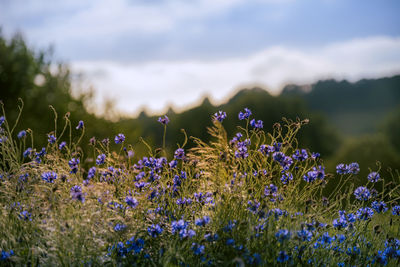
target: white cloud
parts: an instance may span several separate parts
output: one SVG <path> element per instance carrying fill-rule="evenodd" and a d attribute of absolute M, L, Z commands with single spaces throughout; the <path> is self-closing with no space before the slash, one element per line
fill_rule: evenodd
<path fill-rule="evenodd" d="M 111 97 L 117 101 L 117 108 L 124 112 L 133 113 L 138 111 L 142 106 L 146 106 L 155 112 L 162 112 L 168 103 L 173 103 L 174 107 L 183 108 L 198 101 L 203 95 L 210 95 L 215 101 L 222 101 L 236 89 L 242 86 L 256 84 L 261 84 L 269 88 L 271 92 L 276 93 L 287 83 L 310 83 L 319 79 L 330 78 L 356 80 L 362 78 L 371 78 L 400 73 L 400 38 L 382 37 L 373 37 L 346 41 L 318 48 L 303 50 L 278 46 L 269 48 L 245 57 L 211 61 L 177 61 L 173 62 L 159 61 L 137 64 L 120 64 L 112 62 L 72 62 L 73 70 L 85 72 L 97 90 L 99 102 L 104 97 Z M 101 106 L 98 106 L 98 112 L 101 112 Z"/>
<path fill-rule="evenodd" d="M 17 28 L 22 26 L 26 28 L 30 38 L 47 42 L 56 41 L 60 43 L 64 41 L 81 41 L 89 39 L 98 40 L 103 37 L 130 35 L 137 33 L 150 35 L 151 34 L 165 32 L 171 30 L 175 24 L 187 19 L 199 19 L 218 14 L 244 2 L 244 0 L 221 0 L 217 1 L 211 0 L 179 1 L 181 0 L 159 1 L 97 0 L 85 1 L 38 1 L 34 0 L 22 1 L 17 0 L 8 2 L 0 3 L 2 9 L 7 10 L 0 19 L 0 23 L 9 24 Z"/>
<path fill-rule="evenodd" d="M 153 45 L 157 51 L 164 51 L 163 54 L 168 54 L 168 46 L 183 46 L 190 51 L 190 41 L 181 39 L 190 38 L 190 34 L 196 35 L 196 31 L 205 35 L 208 26 L 207 22 L 212 18 L 217 19 L 223 17 L 235 8 L 252 4 L 261 5 L 265 4 L 275 6 L 284 5 L 295 0 L 195 0 L 188 1 L 182 0 L 139 1 L 131 0 L 91 0 L 83 1 L 73 0 L 63 1 L 41 0 L 5 0 L 4 2 L 0 1 L 0 10 L 6 10 L 0 17 L 0 25 L 5 25 L 7 34 L 11 34 L 17 29 L 22 30 L 27 35 L 29 42 L 39 47 L 46 46 L 52 44 L 67 57 L 77 59 L 90 59 L 94 58 L 99 59 L 118 57 L 114 51 L 122 48 L 125 54 L 131 52 L 126 58 L 135 58 L 136 53 L 145 53 L 147 57 L 151 57 L 151 53 L 143 52 L 148 46 Z M 274 19 L 279 19 L 285 13 L 281 10 L 269 9 L 265 16 Z M 130 45 L 136 49 L 129 50 Z M 219 35 L 225 34 L 222 29 Z"/>

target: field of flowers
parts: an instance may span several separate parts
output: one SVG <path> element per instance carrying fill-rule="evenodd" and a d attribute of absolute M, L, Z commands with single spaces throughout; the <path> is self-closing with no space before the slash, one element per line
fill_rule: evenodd
<path fill-rule="evenodd" d="M 155 149 L 148 146 L 148 156 L 138 159 L 134 152 L 135 148 L 122 132 L 111 139 L 98 140 L 94 137 L 90 141 L 91 149 L 86 156 L 79 146 L 80 139 L 72 143 L 72 132 L 85 133 L 84 121 L 75 126 L 64 116 L 65 126 L 48 134 L 48 146 L 35 149 L 31 129 L 15 131 L 18 122 L 8 122 L 4 110 L 0 118 L 0 265 L 11 266 L 126 266 L 276 266 L 400 266 L 400 178 L 398 173 L 387 182 L 379 173 L 379 167 L 370 170 L 367 184 L 356 188 L 348 185 L 360 171 L 358 163 L 338 163 L 336 170 L 325 170 L 322 159 L 318 153 L 297 146 L 296 134 L 307 121 L 284 120 L 282 124 L 276 123 L 271 133 L 263 132 L 263 122 L 254 118 L 251 111 L 246 108 L 238 116 L 242 123 L 231 140 L 222 125 L 227 114 L 221 110 L 210 117 L 214 126 L 208 129 L 214 140 L 208 144 L 193 137 L 196 147 L 185 150 L 186 141 L 178 146 L 171 156 L 164 147 Z M 164 140 L 170 119 L 165 116 L 159 118 L 160 127 L 164 127 Z M 333 184 L 333 190 L 326 190 L 328 184 Z M 116 143 L 119 149 L 111 151 Z"/>

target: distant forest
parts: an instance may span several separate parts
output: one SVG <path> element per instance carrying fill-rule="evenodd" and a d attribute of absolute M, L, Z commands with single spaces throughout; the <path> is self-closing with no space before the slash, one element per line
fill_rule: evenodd
<path fill-rule="evenodd" d="M 282 122 L 282 118 L 293 119 L 307 119 L 311 120 L 298 134 L 298 147 L 307 147 L 329 159 L 326 163 L 329 172 L 338 161 L 348 162 L 358 160 L 365 171 L 360 173 L 361 181 L 368 172 L 367 167 L 382 169 L 383 175 L 391 176 L 388 167 L 400 170 L 400 75 L 391 77 L 376 79 L 364 79 L 354 83 L 346 81 L 325 80 L 309 85 L 287 85 L 279 96 L 273 96 L 261 88 L 242 89 L 224 104 L 215 107 L 207 98 L 200 105 L 180 113 L 169 110 L 167 114 L 171 121 L 167 128 L 166 143 L 170 150 L 176 148 L 177 143 L 182 144 L 185 139 L 181 129 L 185 129 L 188 136 L 198 137 L 206 141 L 210 139 L 207 128 L 212 125 L 211 116 L 220 109 L 229 115 L 223 124 L 230 138 L 238 131 L 237 125 L 242 125 L 236 115 L 245 107 L 251 109 L 256 119 L 264 120 L 264 130 L 271 131 L 274 123 Z M 159 148 L 162 144 L 163 127 L 157 121 L 158 116 L 150 116 L 143 112 L 136 118 L 123 117 L 116 121 L 110 121 L 90 113 L 86 108 L 93 95 L 89 93 L 82 93 L 78 98 L 71 96 L 71 73 L 66 65 L 52 62 L 51 52 L 43 51 L 33 51 L 19 34 L 8 40 L 0 34 L 0 98 L 4 104 L 8 121 L 16 121 L 18 112 L 17 106 L 19 97 L 25 102 L 22 117 L 17 126 L 15 131 L 29 128 L 33 130 L 35 142 L 32 146 L 39 148 L 46 145 L 48 133 L 55 130 L 54 113 L 48 108 L 51 104 L 58 113 L 57 129 L 62 130 L 66 113 L 72 123 L 72 138 L 78 138 L 78 131 L 73 131 L 79 120 L 84 120 L 86 128 L 86 134 L 81 146 L 84 152 L 90 153 L 89 139 L 94 136 L 99 140 L 106 138 L 112 139 L 116 134 L 122 132 L 127 136 L 127 142 L 132 145 L 137 157 L 145 155 L 147 149 L 138 139 L 142 137 L 151 145 Z M 376 161 L 384 162 L 383 166 L 377 166 Z M 189 138 L 188 147 L 194 145 Z M 56 64 L 58 71 L 51 71 Z M 37 82 L 38 76 L 42 79 L 42 83 Z"/>

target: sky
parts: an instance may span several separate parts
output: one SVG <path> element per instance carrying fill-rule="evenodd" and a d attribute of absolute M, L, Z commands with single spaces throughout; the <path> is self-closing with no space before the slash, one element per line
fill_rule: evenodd
<path fill-rule="evenodd" d="M 321 79 L 345 79 L 353 81 L 363 78 L 376 78 L 400 73 L 400 1 L 396 0 L 110 0 L 70 0 L 66 1 L 48 0 L 0 0 L 0 25 L 4 34 L 9 37 L 17 31 L 22 32 L 29 44 L 36 49 L 44 49 L 53 45 L 55 58 L 69 65 L 74 73 L 83 73 L 83 86 L 93 85 L 96 94 L 94 109 L 99 115 L 104 111 L 104 99 L 113 99 L 117 110 L 122 113 L 134 115 L 144 108 L 150 113 L 162 113 L 170 106 L 179 111 L 199 103 L 206 95 L 216 104 L 224 102 L 239 89 L 245 87 L 260 86 L 277 95 L 286 83 L 308 84 Z"/>

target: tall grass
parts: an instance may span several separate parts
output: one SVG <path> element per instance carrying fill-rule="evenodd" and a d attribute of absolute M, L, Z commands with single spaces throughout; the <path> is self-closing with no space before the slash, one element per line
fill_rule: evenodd
<path fill-rule="evenodd" d="M 358 173 L 357 164 L 346 163 L 331 174 L 323 167 L 323 161 L 317 153 L 298 147 L 295 135 L 308 120 L 285 120 L 274 125 L 272 133 L 265 133 L 260 124 L 255 124 L 248 110 L 241 114 L 242 121 L 233 140 L 229 140 L 223 126 L 223 118 L 217 113 L 211 118 L 214 126 L 208 129 L 214 140 L 208 143 L 194 137 L 196 147 L 185 151 L 185 142 L 177 147 L 174 155 L 168 155 L 164 147 L 153 149 L 142 140 L 148 148 L 148 156 L 140 159 L 133 155 L 134 149 L 122 135 L 106 140 L 91 140 L 91 150 L 85 155 L 79 146 L 79 141 L 73 142 L 71 137 L 74 130 L 84 135 L 84 126 L 74 127 L 64 115 L 65 126 L 50 133 L 47 148 L 35 148 L 30 128 L 24 133 L 15 133 L 17 121 L 10 127 L 3 109 L 0 139 L 0 235 L 1 265 L 55 266 L 120 266 L 124 265 L 145 266 L 216 266 L 274 265 L 347 266 L 387 265 L 394 266 L 400 265 L 400 208 L 398 204 L 400 197 L 400 177 L 393 177 L 394 182 L 385 185 L 385 177 L 379 177 L 378 182 L 370 182 L 362 189 L 346 186 Z M 118 142 L 118 150 L 112 150 L 110 142 Z M 160 127 L 169 130 L 165 119 Z M 332 182 L 334 190 L 324 190 Z M 380 183 L 381 191 L 373 190 Z M 55 126 L 58 118 L 55 111 Z"/>

